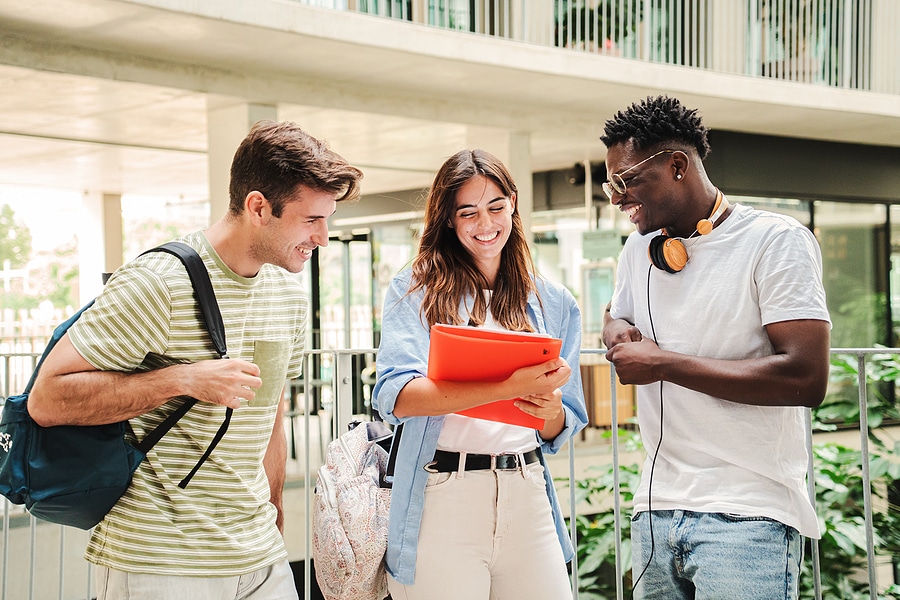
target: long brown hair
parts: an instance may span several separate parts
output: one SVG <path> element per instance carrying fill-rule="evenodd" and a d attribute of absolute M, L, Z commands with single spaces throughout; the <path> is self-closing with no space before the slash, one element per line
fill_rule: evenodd
<path fill-rule="evenodd" d="M 409 294 L 423 288 L 424 296 L 421 310 L 429 326 L 438 323 L 462 325 L 459 309 L 461 301 L 468 296 L 474 297 L 474 306 L 468 322 L 481 326 L 486 320 L 487 304 L 483 291 L 489 287 L 488 281 L 478 268 L 469 252 L 462 246 L 455 231 L 449 227 L 456 209 L 456 193 L 471 178 L 480 175 L 492 180 L 510 200 L 518 191 L 509 172 L 499 159 L 484 150 L 463 150 L 449 158 L 439 169 L 427 197 L 424 227 L 417 254 L 412 263 L 412 281 Z M 533 278 L 535 270 L 518 209 L 518 202 L 514 202 L 512 209 L 512 229 L 508 240 L 501 253 L 501 262 L 490 300 L 490 309 L 494 322 L 512 331 L 534 331 L 527 315 L 527 298 L 532 291 L 536 291 Z"/>

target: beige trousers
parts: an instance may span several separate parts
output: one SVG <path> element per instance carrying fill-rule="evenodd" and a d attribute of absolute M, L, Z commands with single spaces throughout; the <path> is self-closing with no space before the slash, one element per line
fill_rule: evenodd
<path fill-rule="evenodd" d="M 98 566 L 94 566 L 95 586 L 98 600 L 210 600 L 214 599 L 257 600 L 296 600 L 298 595 L 289 563 L 285 561 L 241 576 L 225 577 L 186 577 L 133 573 L 129 573 Z"/>
<path fill-rule="evenodd" d="M 425 501 L 417 553 L 415 584 L 407 587 L 387 577 L 392 600 L 564 600 L 572 598 L 570 583 L 544 485 L 543 466 L 534 462 L 523 470 L 507 471 L 477 471 L 431 474 L 425 492 Z"/>

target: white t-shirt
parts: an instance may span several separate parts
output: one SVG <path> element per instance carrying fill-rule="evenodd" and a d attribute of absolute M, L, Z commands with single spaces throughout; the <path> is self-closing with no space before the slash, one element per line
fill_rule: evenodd
<path fill-rule="evenodd" d="M 685 240 L 690 260 L 682 271 L 673 275 L 651 266 L 646 249 L 657 232 L 643 236 L 635 233 L 629 237 L 621 254 L 610 316 L 629 320 L 663 349 L 690 355 L 722 359 L 740 359 L 771 355 L 773 350 L 763 326 L 775 322 L 803 319 L 830 321 L 825 301 L 819 245 L 809 230 L 790 217 L 736 205 L 727 219 L 707 235 Z M 819 537 L 818 523 L 805 484 L 807 464 L 805 408 L 753 406 L 726 401 L 664 382 L 660 404 L 660 383 L 638 386 L 638 416 L 647 456 L 634 504 L 635 511 L 648 510 L 652 494 L 652 510 L 678 509 L 769 517 L 798 529 L 803 536 Z M 662 438 L 650 488 L 649 483 L 653 456 L 659 443 L 662 419 Z"/>
<path fill-rule="evenodd" d="M 437 447 L 441 450 L 485 454 L 517 453 L 530 451 L 538 446 L 534 429 L 455 414 L 449 414 L 445 416 Z M 488 309 L 483 329 L 505 330 L 494 321 L 490 312 L 490 298 L 488 298 Z"/>

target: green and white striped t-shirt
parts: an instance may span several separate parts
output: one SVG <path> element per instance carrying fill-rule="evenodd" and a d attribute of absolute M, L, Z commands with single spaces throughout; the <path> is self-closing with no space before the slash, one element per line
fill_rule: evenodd
<path fill-rule="evenodd" d="M 226 267 L 200 231 L 181 240 L 198 250 L 208 269 L 225 326 L 228 357 L 256 362 L 261 367 L 263 384 L 252 403 L 244 402 L 233 414 L 227 433 L 184 490 L 176 486 L 203 454 L 224 419 L 225 407 L 198 402 L 157 444 L 136 471 L 131 486 L 110 513 L 93 531 L 85 555 L 90 562 L 124 571 L 186 576 L 230 576 L 248 573 L 286 558 L 285 547 L 275 524 L 275 507 L 269 503 L 268 484 L 262 462 L 273 428 L 278 403 L 286 379 L 300 375 L 307 322 L 307 297 L 296 278 L 285 270 L 266 264 L 254 278 L 242 278 Z M 78 353 L 100 370 L 132 371 L 139 368 L 148 352 L 194 361 L 218 358 L 205 329 L 187 272 L 177 257 L 158 252 L 143 255 L 116 271 L 92 307 L 67 332 Z M 139 440 L 181 403 L 173 399 L 152 412 L 129 420 L 135 435 Z"/>

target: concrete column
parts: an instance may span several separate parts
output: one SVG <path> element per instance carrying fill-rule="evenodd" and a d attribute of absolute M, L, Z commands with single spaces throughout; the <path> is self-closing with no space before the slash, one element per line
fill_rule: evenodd
<path fill-rule="evenodd" d="M 82 198 L 81 221 L 77 230 L 79 265 L 79 301 L 83 304 L 98 295 L 103 285 L 102 273 L 110 273 L 123 264 L 123 230 L 120 194 L 98 193 L 86 192 Z"/>
<path fill-rule="evenodd" d="M 499 129 L 470 127 L 467 131 L 467 148 L 472 149 L 479 148 L 487 151 L 498 157 L 508 168 L 518 189 L 518 209 L 521 216 L 526 237 L 530 245 L 534 242 L 531 230 L 531 217 L 533 210 L 533 177 L 531 165 L 530 134 L 526 132 L 514 132 Z"/>
<path fill-rule="evenodd" d="M 235 151 L 253 125 L 263 119 L 277 120 L 277 110 L 275 106 L 256 104 L 239 103 L 232 105 L 217 107 L 207 106 L 209 199 L 210 203 L 210 223 L 214 223 L 227 213 L 229 204 L 229 193 L 230 169 Z"/>

